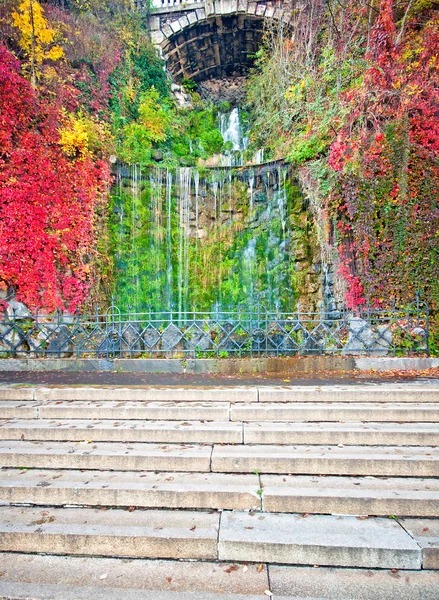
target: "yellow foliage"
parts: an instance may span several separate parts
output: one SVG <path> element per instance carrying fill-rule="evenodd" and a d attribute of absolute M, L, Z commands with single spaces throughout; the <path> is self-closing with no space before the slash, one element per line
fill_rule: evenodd
<path fill-rule="evenodd" d="M 63 48 L 54 44 L 57 33 L 55 29 L 50 27 L 44 15 L 42 7 L 37 0 L 23 0 L 12 14 L 14 26 L 19 29 L 21 36 L 19 44 L 33 62 L 35 67 L 39 67 L 46 60 L 58 60 L 64 56 Z"/>
<path fill-rule="evenodd" d="M 81 115 L 77 116 L 70 114 L 65 113 L 64 126 L 58 130 L 60 137 L 59 143 L 67 155 L 71 157 L 78 157 L 83 158 L 90 154 L 88 145 L 89 141 L 89 136 L 87 130 L 87 123 L 85 118 Z"/>
<path fill-rule="evenodd" d="M 58 131 L 60 136 L 59 143 L 68 156 L 76 158 L 84 158 L 90 155 L 109 155 L 113 149 L 113 137 L 112 137 L 109 124 L 87 115 L 80 113 L 77 115 L 69 114 L 64 110 L 64 124 Z"/>

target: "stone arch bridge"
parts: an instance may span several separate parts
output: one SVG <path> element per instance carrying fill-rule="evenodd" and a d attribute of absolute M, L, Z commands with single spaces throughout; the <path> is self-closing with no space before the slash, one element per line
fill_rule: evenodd
<path fill-rule="evenodd" d="M 246 74 L 260 45 L 266 26 L 278 27 L 280 23 L 288 23 L 291 15 L 291 3 L 268 0 L 188 0 L 184 3 L 180 0 L 154 0 L 149 25 L 153 42 L 159 49 L 167 63 L 167 68 L 177 82 L 187 78 L 197 82 L 213 79 L 238 77 Z"/>

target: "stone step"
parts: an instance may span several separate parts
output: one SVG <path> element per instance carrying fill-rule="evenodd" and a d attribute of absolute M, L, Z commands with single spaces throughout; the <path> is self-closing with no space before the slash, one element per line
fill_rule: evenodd
<path fill-rule="evenodd" d="M 80 600 L 145 600 L 260 600 L 267 597 L 265 591 L 269 590 L 268 571 L 265 565 L 258 571 L 258 565 L 242 565 L 214 562 L 100 558 L 91 557 L 27 555 L 5 553 L 1 557 L 0 597 L 6 600 Z"/>
<path fill-rule="evenodd" d="M 432 446 L 439 445 L 439 423 L 363 423 L 359 422 L 337 423 L 303 423 L 253 422 L 244 426 L 244 444 L 274 444 L 278 445 L 301 444 L 313 445 L 318 444 L 371 445 Z M 8 431 L 4 431 L 4 435 L 8 436 Z"/>
<path fill-rule="evenodd" d="M 186 420 L 225 421 L 229 420 L 229 402 L 129 402 L 104 401 L 98 402 L 74 401 L 43 402 L 3 401 L 0 405 L 0 419 L 7 419 L 17 417 L 25 419 L 37 418 L 56 419 L 79 419 L 146 420 L 160 420 L 181 421 Z"/>
<path fill-rule="evenodd" d="M 349 385 L 268 386 L 212 387 L 133 387 L 107 386 L 50 387 L 0 386 L 0 401 L 63 401 L 76 400 L 90 402 L 110 401 L 121 402 L 131 401 L 150 402 L 172 401 L 195 402 L 228 402 L 249 403 L 264 402 L 273 403 L 284 402 L 303 403 L 307 402 L 322 403 L 413 403 L 439 403 L 439 385 L 433 383 L 375 384 L 365 384 Z"/>
<path fill-rule="evenodd" d="M 89 402 L 104 401 L 114 401 L 118 402 L 131 401 L 155 402 L 159 401 L 212 402 L 258 402 L 258 389 L 254 387 L 223 387 L 219 388 L 209 387 L 184 387 L 180 388 L 174 387 L 146 387 L 142 388 L 136 387 L 129 388 L 117 387 L 89 387 L 81 386 L 79 387 L 54 387 L 46 388 L 36 387 L 33 395 L 34 400 L 55 401 L 81 400 Z M 0 399 L 4 399 L 0 394 Z"/>
<path fill-rule="evenodd" d="M 138 510 L 134 511 L 73 508 L 49 508 L 45 509 L 30 507 L 0 507 L 0 552 L 44 553 L 126 557 L 212 559 L 217 559 L 217 542 L 219 522 L 219 513 L 215 512 L 154 510 Z"/>
<path fill-rule="evenodd" d="M 269 512 L 359 515 L 430 517 L 439 517 L 439 479 L 311 476 L 262 475 L 260 479 L 254 474 L 188 473 L 165 473 L 109 471 L 84 472 L 71 470 L 57 471 L 2 469 L 0 473 L 0 503 L 58 506 L 65 505 L 164 508 L 219 509 L 263 510 Z"/>
<path fill-rule="evenodd" d="M 218 556 L 219 560 L 227 560 L 289 564 L 401 569 L 420 569 L 422 564 L 422 553 L 420 547 L 406 531 L 395 521 L 390 519 L 313 515 L 308 516 L 267 513 L 230 512 L 226 510 L 222 515 L 219 535 Z"/>
<path fill-rule="evenodd" d="M 439 520 L 408 518 L 399 521 L 404 528 L 415 540 L 422 549 L 423 553 L 423 568 L 430 569 L 439 570 Z M 438 590 L 439 593 L 439 585 Z"/>
<path fill-rule="evenodd" d="M 82 472 L 73 470 L 53 471 L 2 469 L 0 473 L 0 503 L 46 505 L 50 506 L 71 505 L 162 508 L 223 509 L 261 510 L 260 486 L 259 477 L 254 474 L 243 475 L 210 473 L 166 473 L 107 471 Z"/>
<path fill-rule="evenodd" d="M 18 420 L 0 421 L 0 440 L 25 440 L 60 441 L 81 441 L 88 440 L 106 442 L 120 442 L 203 443 L 234 443 L 241 444 L 243 440 L 243 428 L 241 423 L 222 422 L 178 421 L 174 422 L 162 421 L 112 421 L 108 420 L 98 421 L 65 420 L 61 421 L 39 419 L 41 420 Z"/>
<path fill-rule="evenodd" d="M 24 401 L 15 401 L 0 401 L 0 419 L 9 419 L 18 417 L 25 419 L 34 419 L 38 418 L 38 415 L 40 403 L 36 402 Z"/>
<path fill-rule="evenodd" d="M 219 446 L 215 445 L 212 456 L 211 467 L 212 472 L 261 473 L 335 475 L 369 475 L 382 476 L 437 477 L 439 472 L 439 450 L 431 447 L 379 447 L 349 446 L 341 448 L 337 446 L 281 446 L 265 445 Z"/>
<path fill-rule="evenodd" d="M 313 476 L 261 475 L 263 510 L 269 512 L 360 515 L 397 516 L 414 516 L 439 517 L 439 479 L 432 478 L 420 479 L 413 478 L 353 477 Z"/>
<path fill-rule="evenodd" d="M 27 419 L 41 418 L 54 419 L 166 420 L 175 421 L 184 420 L 225 421 L 229 420 L 236 421 L 266 421 L 287 422 L 296 421 L 319 422 L 350 421 L 383 422 L 439 422 L 439 404 L 432 403 L 422 404 L 410 403 L 400 404 L 358 403 L 288 403 L 284 402 L 272 403 L 239 403 L 231 404 L 227 402 L 184 402 L 172 401 L 168 402 L 114 401 L 89 402 L 83 401 L 33 401 L 0 401 L 0 419 L 20 418 Z"/>
<path fill-rule="evenodd" d="M 212 449 L 212 445 L 171 445 L 136 443 L 116 443 L 50 442 L 15 441 L 1 441 L 0 446 L 0 464 L 4 467 L 15 467 L 53 469 L 85 469 L 96 470 L 186 472 L 209 472 Z"/>
<path fill-rule="evenodd" d="M 230 415 L 231 421 L 277 421 L 282 422 L 301 421 L 316 422 L 351 421 L 394 422 L 439 422 L 439 404 L 433 403 L 422 404 L 418 403 L 381 403 L 326 403 L 320 402 L 312 403 L 290 403 L 286 402 L 270 403 L 231 404 Z"/>
<path fill-rule="evenodd" d="M 131 443 L 127 444 L 112 442 L 61 442 L 1 441 L 0 446 L 0 464 L 5 467 L 66 469 L 172 471 L 240 473 L 253 473 L 308 474 L 436 477 L 439 471 L 439 449 L 428 447 L 399 447 L 327 446 L 217 445 L 213 447 L 209 445 L 191 445 Z"/>
<path fill-rule="evenodd" d="M 85 420 L 10 419 L 0 421 L 0 439 L 59 440 L 83 441 L 90 437 L 95 441 L 124 441 L 182 443 L 243 443 L 243 436 L 246 444 L 330 444 L 334 442 L 357 445 L 439 445 L 439 423 L 378 423 L 298 422 L 294 423 L 276 422 L 251 422 L 244 425 L 238 422 L 205 421 L 150 421 L 130 420 L 126 421 L 98 420 Z"/>
<path fill-rule="evenodd" d="M 0 507 L 0 552 L 43 553 L 119 557 L 213 559 L 259 563 L 270 562 L 287 564 L 344 566 L 369 568 L 420 569 L 422 565 L 422 550 L 409 533 L 395 521 L 390 519 L 309 515 L 311 516 L 250 512 L 224 511 L 221 516 L 217 512 L 137 510 L 133 511 L 88 509 L 17 507 Z"/>
<path fill-rule="evenodd" d="M 19 385 L 2 385 L 0 388 L 0 400 L 3 401 L 30 401 L 34 399 L 35 391 L 36 387 L 31 387 Z"/>
<path fill-rule="evenodd" d="M 312 567 L 298 567 L 269 565 L 270 589 L 273 594 L 272 600 L 401 600 L 437 600 L 439 596 L 439 573 L 434 571 L 416 571 L 392 572 L 391 570 L 349 569 L 321 567 L 317 570 Z"/>
<path fill-rule="evenodd" d="M 315 600 L 324 598 L 330 600 L 377 600 L 377 589 L 381 600 L 437 600 L 439 587 L 439 573 L 432 571 L 404 571 L 403 575 L 386 570 L 336 568 L 320 567 L 317 572 L 314 567 L 303 567 L 264 565 L 258 571 L 258 565 L 234 563 L 105 558 L 43 555 L 26 555 L 3 553 L 2 558 L 2 576 L 0 580 L 0 597 L 7 600 L 118 600 L 122 597 L 126 600 L 261 600 L 268 597 L 266 593 L 271 590 L 273 600 Z"/>
<path fill-rule="evenodd" d="M 284 387 L 268 386 L 259 388 L 258 401 L 271 403 L 284 402 L 315 402 L 319 403 L 328 402 L 341 403 L 345 402 L 362 403 L 366 402 L 387 403 L 405 403 L 409 402 L 420 403 L 439 403 L 439 386 L 424 384 L 420 385 L 408 384 L 365 384 L 361 385 L 293 386 Z"/>
<path fill-rule="evenodd" d="M 312 445 L 316 444 L 375 445 L 430 446 L 439 445 L 439 424 L 433 423 L 306 423 L 254 422 L 244 425 L 238 422 L 160 421 L 61 420 L 27 420 L 13 419 L 0 421 L 0 440 L 67 441 L 119 442 L 204 443 L 245 444 L 273 444 L 280 445 L 303 444 Z"/>

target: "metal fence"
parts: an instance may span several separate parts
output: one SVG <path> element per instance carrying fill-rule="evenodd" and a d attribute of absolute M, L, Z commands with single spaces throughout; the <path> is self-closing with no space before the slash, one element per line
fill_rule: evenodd
<path fill-rule="evenodd" d="M 404 356 L 429 354 L 428 306 L 418 299 L 403 309 L 376 310 L 364 309 L 355 313 L 347 311 L 306 313 L 299 310 L 290 314 L 267 310 L 260 303 L 251 309 L 228 311 L 218 309 L 208 312 L 195 311 L 177 315 L 172 312 L 123 313 L 114 305 L 102 313 L 98 311 L 93 315 L 21 315 L 14 313 L 0 317 L 0 357 L 37 358 L 48 357 L 170 357 L 208 358 L 314 355 Z"/>

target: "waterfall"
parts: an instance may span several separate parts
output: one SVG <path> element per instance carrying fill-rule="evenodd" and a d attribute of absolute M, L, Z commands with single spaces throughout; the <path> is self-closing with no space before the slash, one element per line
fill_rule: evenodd
<path fill-rule="evenodd" d="M 264 148 L 262 148 L 257 150 L 254 156 L 253 161 L 256 164 L 260 164 L 264 162 L 264 156 L 265 152 Z"/>
<path fill-rule="evenodd" d="M 166 190 L 165 194 L 166 208 L 166 290 L 165 294 L 166 298 L 166 309 L 171 310 L 172 308 L 172 232 L 172 184 L 173 180 L 172 173 L 167 169 L 166 178 Z"/>
<path fill-rule="evenodd" d="M 236 309 L 237 305 L 252 306 L 260 298 L 262 303 L 273 310 L 287 310 L 293 308 L 296 291 L 292 288 L 294 259 L 288 191 L 290 172 L 286 166 L 265 165 L 261 168 L 254 165 L 248 168 L 219 167 L 200 171 L 189 166 L 175 169 L 154 168 L 141 170 L 137 165 L 127 168 L 122 165 L 117 176 L 117 201 L 114 212 L 115 239 L 118 245 L 115 257 L 117 277 L 116 294 L 118 304 L 124 309 L 131 305 L 139 312 L 150 307 L 155 311 L 174 310 L 179 322 L 183 322 L 186 314 L 195 307 L 199 310 L 211 310 L 215 306 L 220 310 Z"/>
<path fill-rule="evenodd" d="M 248 149 L 249 138 L 244 135 L 243 129 L 241 123 L 241 117 L 239 108 L 234 108 L 229 115 L 223 114 L 220 115 L 220 131 L 225 143 L 231 144 L 231 149 L 227 151 L 222 158 L 221 163 L 224 166 L 243 166 L 243 152 Z"/>
<path fill-rule="evenodd" d="M 178 319 L 180 323 L 184 320 L 184 313 L 188 312 L 188 307 L 187 303 L 188 299 L 189 277 L 189 247 L 190 225 L 190 218 L 192 169 L 188 167 L 180 168 L 179 212 L 180 218 L 180 223 L 179 231 L 180 235 L 179 244 L 179 259 L 178 264 L 179 268 L 178 305 Z"/>

